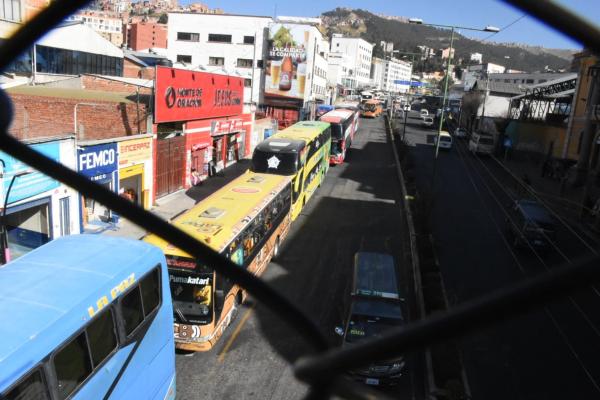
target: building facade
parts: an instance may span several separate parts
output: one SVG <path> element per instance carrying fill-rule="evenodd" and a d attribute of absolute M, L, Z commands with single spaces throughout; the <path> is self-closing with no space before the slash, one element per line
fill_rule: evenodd
<path fill-rule="evenodd" d="M 384 59 L 373 57 L 372 60 L 370 76 L 371 80 L 371 86 L 375 89 L 380 90 L 384 90 L 385 80 L 386 66 L 386 62 Z"/>
<path fill-rule="evenodd" d="M 221 14 L 207 14 L 176 12 L 169 12 L 168 24 L 167 57 L 174 63 L 178 62 L 190 68 L 195 69 L 240 77 L 244 79 L 244 98 L 246 102 L 246 109 L 249 113 L 251 103 L 257 105 L 263 102 L 261 95 L 264 90 L 264 71 L 263 67 L 266 48 L 266 35 L 272 19 L 268 17 Z"/>
<path fill-rule="evenodd" d="M 146 50 L 152 48 L 162 48 L 166 49 L 168 44 L 167 31 L 168 28 L 166 24 L 162 24 L 150 22 L 138 22 L 124 25 L 124 29 L 126 32 L 126 47 L 127 47 L 135 51 Z"/>
<path fill-rule="evenodd" d="M 482 62 L 482 54 L 480 53 L 471 53 L 470 56 L 470 61 L 474 61 L 481 64 Z"/>
<path fill-rule="evenodd" d="M 252 114 L 243 112 L 244 106 L 244 78 L 197 71 L 157 66 L 155 82 L 154 133 L 155 131 L 153 186 L 156 197 L 161 197 L 198 183 L 242 158 L 248 157 L 251 153 Z"/>
<path fill-rule="evenodd" d="M 383 84 L 382 86 L 383 90 L 394 93 L 407 93 L 410 88 L 410 84 L 405 82 L 411 82 L 412 70 L 412 64 L 408 62 L 392 58 L 392 59 L 384 61 L 385 68 L 384 71 Z"/>
<path fill-rule="evenodd" d="M 331 41 L 331 52 L 340 52 L 346 54 L 350 60 L 349 68 L 354 72 L 358 87 L 366 87 L 370 85 L 371 81 L 371 69 L 373 46 L 372 44 L 360 38 L 356 38 L 344 37 L 340 34 L 334 34 Z"/>
<path fill-rule="evenodd" d="M 116 12 L 111 12 L 92 10 L 82 10 L 67 18 L 68 21 L 80 21 L 87 26 L 91 28 L 119 48 L 123 43 L 123 23 L 121 17 Z"/>
<path fill-rule="evenodd" d="M 0 159 L 3 169 L 2 177 L 0 181 L 2 188 L 2 204 L 7 204 L 5 224 L 8 242 L 8 259 L 13 259 L 26 253 L 44 244 L 53 239 L 71 234 L 79 233 L 80 229 L 79 209 L 79 201 L 77 192 L 65 185 L 41 173 L 31 169 L 20 161 L 0 151 Z M 49 137 L 23 141 L 33 148 L 50 158 L 76 171 L 75 144 L 75 139 L 72 135 L 61 137 Z"/>

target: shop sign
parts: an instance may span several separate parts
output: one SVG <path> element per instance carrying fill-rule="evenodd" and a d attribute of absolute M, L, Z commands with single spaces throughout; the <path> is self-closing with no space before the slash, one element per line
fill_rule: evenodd
<path fill-rule="evenodd" d="M 101 145 L 87 146 L 78 151 L 78 168 L 80 173 L 91 178 L 96 178 L 92 180 L 99 180 L 100 175 L 101 176 L 109 177 L 117 168 L 117 143 L 110 143 Z"/>
<path fill-rule="evenodd" d="M 141 163 L 152 158 L 152 138 L 143 138 L 141 139 L 130 140 L 119 142 L 118 145 L 118 163 L 120 167 Z"/>
<path fill-rule="evenodd" d="M 309 69 L 307 62 L 307 50 L 314 48 L 315 44 L 310 42 L 310 33 L 307 26 L 297 25 L 275 24 L 270 29 L 270 44 L 267 62 L 266 74 L 265 93 L 290 98 L 303 99 L 306 86 L 307 73 Z"/>
<path fill-rule="evenodd" d="M 40 172 L 34 170 L 19 160 L 5 153 L 0 151 L 0 158 L 3 162 L 2 197 L 3 204 L 11 181 L 15 176 L 7 203 L 13 203 L 59 187 L 60 183 Z M 56 142 L 32 144 L 30 147 L 57 162 L 60 162 L 60 144 Z"/>
<path fill-rule="evenodd" d="M 239 120 L 230 120 L 216 121 L 212 121 L 211 128 L 211 135 L 221 135 L 241 131 L 243 128 L 243 121 L 238 119 Z"/>
<path fill-rule="evenodd" d="M 243 78 L 196 71 L 157 66 L 155 82 L 156 93 L 155 100 L 155 114 L 154 119 L 156 123 L 178 121 L 188 121 L 192 120 L 236 115 L 242 113 L 243 103 L 244 82 Z"/>

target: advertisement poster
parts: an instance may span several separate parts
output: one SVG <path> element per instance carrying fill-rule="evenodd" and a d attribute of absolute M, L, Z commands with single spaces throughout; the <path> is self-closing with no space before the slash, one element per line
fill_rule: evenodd
<path fill-rule="evenodd" d="M 271 45 L 270 45 L 266 68 L 266 79 L 265 90 L 266 94 L 302 99 L 304 97 L 307 75 L 310 72 L 307 64 L 307 50 L 309 47 L 309 41 L 310 33 L 305 26 L 297 26 L 291 25 L 275 24 L 270 30 Z"/>
<path fill-rule="evenodd" d="M 9 196 L 7 203 L 13 203 L 59 187 L 59 182 L 31 168 L 19 160 L 5 153 L 0 152 L 0 158 L 4 164 L 4 175 L 2 193 L 2 201 L 5 201 L 5 197 L 12 179 L 16 174 Z M 58 142 L 49 142 L 47 143 L 33 144 L 30 147 L 57 162 L 60 162 L 60 146 Z"/>
<path fill-rule="evenodd" d="M 183 121 L 230 116 L 241 114 L 243 109 L 244 78 L 197 71 L 194 71 L 157 66 L 155 82 L 155 101 L 154 122 L 158 123 L 178 121 Z"/>

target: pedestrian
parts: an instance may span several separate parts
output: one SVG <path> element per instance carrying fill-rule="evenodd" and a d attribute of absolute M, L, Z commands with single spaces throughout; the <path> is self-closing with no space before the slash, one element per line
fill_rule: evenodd
<path fill-rule="evenodd" d="M 191 171 L 191 175 L 190 177 L 192 186 L 196 186 L 200 184 L 201 182 L 201 176 L 199 172 L 194 168 L 192 168 Z"/>

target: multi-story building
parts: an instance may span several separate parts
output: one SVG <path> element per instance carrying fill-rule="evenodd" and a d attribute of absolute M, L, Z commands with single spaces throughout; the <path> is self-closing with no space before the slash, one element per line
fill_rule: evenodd
<path fill-rule="evenodd" d="M 375 89 L 380 90 L 384 90 L 384 83 L 386 68 L 386 62 L 384 59 L 373 57 L 372 60 L 370 76 L 371 80 L 371 86 Z"/>
<path fill-rule="evenodd" d="M 435 56 L 435 51 L 434 49 L 427 46 L 421 45 L 416 47 L 419 48 L 419 49 L 422 55 L 421 56 L 421 60 L 425 60 Z"/>
<path fill-rule="evenodd" d="M 126 47 L 127 47 L 135 51 L 139 51 L 154 48 L 167 48 L 167 25 L 150 22 L 138 22 L 125 25 L 124 29 L 126 33 Z"/>
<path fill-rule="evenodd" d="M 265 33 L 272 21 L 272 17 L 223 14 L 208 14 L 184 12 L 170 12 L 168 16 L 167 53 L 169 60 L 187 68 L 196 68 L 206 71 L 240 76 L 245 79 L 244 99 L 248 107 L 252 104 L 257 105 L 263 101 L 261 95 L 263 91 L 264 71 L 263 67 L 266 41 Z"/>
<path fill-rule="evenodd" d="M 410 82 L 412 74 L 412 63 L 392 58 L 389 60 L 385 60 L 384 63 L 385 66 L 383 80 L 382 89 L 389 92 L 396 93 L 407 93 L 411 85 L 403 82 Z"/>
<path fill-rule="evenodd" d="M 349 68 L 353 70 L 355 75 L 358 87 L 365 87 L 370 85 L 371 81 L 371 77 L 370 77 L 372 57 L 373 45 L 363 39 L 359 38 L 344 37 L 340 34 L 334 34 L 331 43 L 331 52 L 341 52 L 346 54 L 349 56 L 350 60 Z"/>
<path fill-rule="evenodd" d="M 310 18 L 280 17 L 270 26 L 270 37 L 267 61 L 267 73 L 265 81 L 265 94 L 264 105 L 267 110 L 267 114 L 278 120 L 282 128 L 302 118 L 302 113 L 314 117 L 316 110 L 316 104 L 328 102 L 331 96 L 330 86 L 327 77 L 329 66 L 328 62 L 329 44 L 318 28 L 321 19 Z"/>
<path fill-rule="evenodd" d="M 465 86 L 465 91 L 469 91 L 478 79 L 481 79 L 490 74 L 504 73 L 506 69 L 504 66 L 491 63 L 485 63 L 481 64 L 473 65 L 467 67 L 467 70 L 463 72 L 463 82 Z"/>
<path fill-rule="evenodd" d="M 441 49 L 441 57 L 442 59 L 446 59 L 450 57 L 453 58 L 454 58 L 455 52 L 455 48 L 444 48 L 446 49 Z"/>
<path fill-rule="evenodd" d="M 480 53 L 471 53 L 470 56 L 470 61 L 474 61 L 478 63 L 482 63 L 482 54 Z"/>
<path fill-rule="evenodd" d="M 30 19 L 47 6 L 48 2 L 47 0 L 0 0 L 0 40 L 9 38 L 21 25 Z"/>
<path fill-rule="evenodd" d="M 120 47 L 123 43 L 123 23 L 121 18 L 116 12 L 110 12 L 91 10 L 83 10 L 67 18 L 67 20 L 74 21 L 82 21 L 85 25 L 90 27 L 93 29 L 116 46 Z"/>

